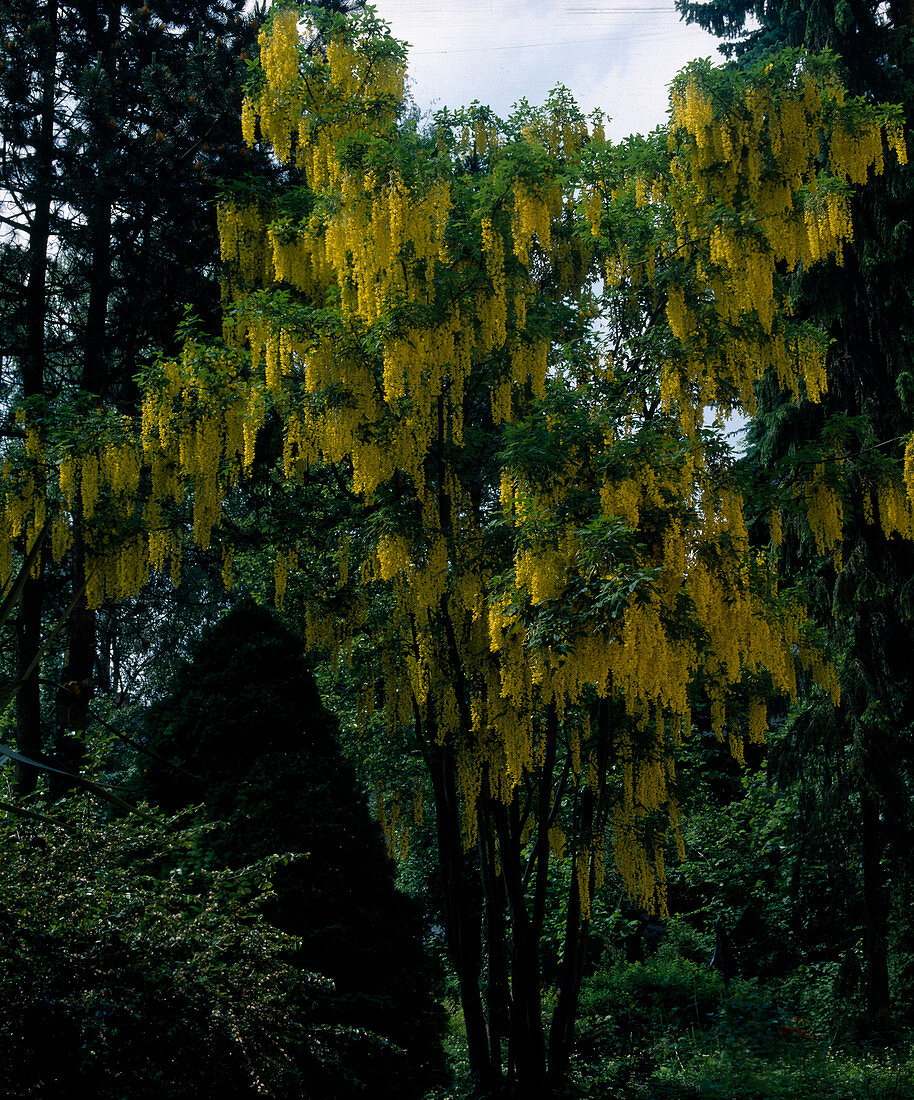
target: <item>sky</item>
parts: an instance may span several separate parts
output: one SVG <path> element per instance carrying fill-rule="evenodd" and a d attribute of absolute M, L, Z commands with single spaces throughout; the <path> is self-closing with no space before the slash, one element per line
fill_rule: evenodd
<path fill-rule="evenodd" d="M 374 0 L 378 15 L 390 24 L 393 35 L 410 43 L 409 68 L 412 95 L 422 111 L 465 106 L 477 99 L 503 117 L 520 97 L 539 105 L 556 84 L 568 86 L 585 115 L 598 108 L 611 118 L 606 133 L 611 140 L 649 131 L 666 120 L 668 83 L 687 62 L 701 56 L 720 60 L 717 39 L 679 19 L 672 0 L 445 0 Z"/>

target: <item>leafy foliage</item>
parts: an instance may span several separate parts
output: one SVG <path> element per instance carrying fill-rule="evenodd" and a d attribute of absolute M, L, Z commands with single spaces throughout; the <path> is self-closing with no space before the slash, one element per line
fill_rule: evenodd
<path fill-rule="evenodd" d="M 858 864 L 848 884 L 856 896 L 851 928 L 862 930 L 870 1017 L 875 1026 L 889 1015 L 888 920 L 893 901 L 906 908 L 912 815 L 910 767 L 914 708 L 908 657 L 914 638 L 914 617 L 907 594 L 914 565 L 903 445 L 911 430 L 912 410 L 905 400 L 912 363 L 910 309 L 914 272 L 908 240 L 913 175 L 903 156 L 872 177 L 850 203 L 849 213 L 860 232 L 843 257 L 790 277 L 796 315 L 828 332 L 827 389 L 820 402 L 791 405 L 781 382 L 770 375 L 758 387 L 759 417 L 750 430 L 747 470 L 756 480 L 756 498 L 767 513 L 774 495 L 770 537 L 778 543 L 784 527 L 779 574 L 805 588 L 807 604 L 827 639 L 840 684 L 840 702 L 809 689 L 790 715 L 775 763 L 783 783 L 799 783 L 811 843 L 801 856 L 808 858 L 823 847 L 814 840 L 826 833 L 832 836 L 836 877 L 849 848 Z M 730 41 L 721 48 L 747 65 L 771 61 L 784 44 L 834 50 L 844 83 L 863 100 L 892 95 L 908 133 L 914 96 L 914 56 L 909 5 L 871 2 L 753 6 L 738 0 L 714 0 L 706 4 L 678 3 L 686 17 Z M 832 553 L 822 544 L 823 503 L 833 496 Z M 756 537 L 766 539 L 764 512 L 755 525 Z"/>
<path fill-rule="evenodd" d="M 774 1097 L 790 1100 L 905 1100 L 914 1085 L 914 1061 L 907 1038 L 901 1038 L 896 1049 L 834 1045 L 834 1034 L 809 1017 L 810 993 L 822 994 L 830 980 L 807 969 L 793 987 L 761 984 L 757 979 L 736 979 L 726 1001 L 720 980 L 708 965 L 712 942 L 681 923 L 672 923 L 664 945 L 644 963 L 627 964 L 616 956 L 586 984 L 582 997 L 580 1036 L 573 1078 L 584 1095 L 622 1100 L 731 1100 L 736 1096 L 759 1100 Z"/>
<path fill-rule="evenodd" d="M 289 858 L 278 854 L 230 869 L 213 867 L 206 854 L 213 827 L 191 811 L 172 818 L 151 812 L 144 818 L 105 819 L 90 803 L 69 798 L 53 807 L 58 826 L 0 816 L 4 858 L 0 866 L 0 924 L 8 947 L 0 963 L 0 1019 L 8 1040 L 0 1072 L 0 1088 L 8 1098 L 94 1096 L 104 1099 L 250 1096 L 338 1098 L 361 1094 L 348 1063 L 366 1039 L 321 1017 L 315 1005 L 329 981 L 294 964 L 295 939 L 273 927 L 262 914 L 276 874 Z"/>

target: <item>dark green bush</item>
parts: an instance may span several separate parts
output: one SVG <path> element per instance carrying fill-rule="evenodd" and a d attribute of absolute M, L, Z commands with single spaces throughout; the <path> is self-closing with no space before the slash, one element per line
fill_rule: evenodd
<path fill-rule="evenodd" d="M 8 1098 L 33 1097 L 49 1100 L 88 1096 L 104 1100 L 156 1100 L 266 1096 L 284 1099 L 357 1097 L 362 1090 L 346 1066 L 363 1038 L 323 1022 L 314 1009 L 329 981 L 302 971 L 290 961 L 297 942 L 265 921 L 261 907 L 272 896 L 272 880 L 285 861 L 280 855 L 229 870 L 205 869 L 197 859 L 211 829 L 185 814 L 180 821 L 154 814 L 109 821 L 95 806 L 74 798 L 59 804 L 51 811 L 70 831 L 4 814 L 0 819 L 4 857 L 0 865 L 0 924 L 6 949 L 0 954 L 0 1026 L 6 1039 L 0 1066 L 0 1094 Z"/>

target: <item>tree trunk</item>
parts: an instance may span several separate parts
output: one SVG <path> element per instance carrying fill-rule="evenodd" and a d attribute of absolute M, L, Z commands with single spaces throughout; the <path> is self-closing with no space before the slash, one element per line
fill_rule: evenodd
<path fill-rule="evenodd" d="M 28 241 L 28 271 L 24 297 L 25 315 L 25 344 L 20 364 L 23 395 L 27 399 L 44 393 L 46 364 L 47 278 L 53 186 L 57 43 L 58 10 L 56 0 L 49 0 L 45 7 L 48 35 L 41 62 L 38 136 L 35 148 L 33 181 L 34 205 Z M 18 687 L 16 702 L 17 746 L 26 754 L 40 753 L 43 748 L 40 694 L 40 667 L 26 674 L 40 648 L 43 598 L 43 585 L 40 576 L 26 579 L 19 609 L 16 660 Z M 34 789 L 37 779 L 36 770 L 19 768 L 16 773 L 19 790 L 26 792 Z"/>
<path fill-rule="evenodd" d="M 111 270 L 111 204 L 106 185 L 100 181 L 99 187 L 104 189 L 96 196 L 92 214 L 91 235 L 91 253 L 89 295 L 87 307 L 82 386 L 86 391 L 101 395 L 105 387 L 107 375 L 106 352 L 106 330 L 110 292 Z"/>
<path fill-rule="evenodd" d="M 450 749 L 436 746 L 432 749 L 431 772 L 435 802 L 439 863 L 449 952 L 458 980 L 466 1033 L 471 1082 L 474 1093 L 484 1093 L 493 1087 L 497 1080 L 492 1061 L 480 989 L 482 964 L 480 919 L 470 883 L 461 834 L 453 755 Z M 431 728 L 430 744 L 434 745 L 434 732 Z"/>
<path fill-rule="evenodd" d="M 573 884 L 568 900 L 565 936 L 563 944 L 558 1000 L 554 1009 L 549 1034 L 549 1060 L 550 1080 L 554 1082 L 561 1080 L 567 1071 L 570 1055 L 579 981 L 583 927 L 580 899 L 577 890 Z"/>
<path fill-rule="evenodd" d="M 557 1082 L 562 1080 L 567 1072 L 574 1040 L 574 1026 L 583 974 L 590 919 L 583 914 L 578 887 L 573 881 L 568 900 L 565 939 L 563 948 L 558 998 L 551 1023 L 549 1039 L 550 1080 Z M 581 793 L 576 832 L 576 846 L 588 853 L 588 889 L 592 899 L 596 883 L 595 854 L 605 829 L 608 807 L 605 777 L 608 772 L 609 755 L 612 741 L 612 706 L 609 698 L 603 698 L 598 703 L 596 759 L 598 780 L 597 790 L 588 784 Z"/>
<path fill-rule="evenodd" d="M 506 955 L 507 930 L 505 910 L 504 881 L 497 871 L 495 842 L 488 827 L 484 809 L 480 801 L 478 808 L 478 849 L 484 900 L 485 960 L 484 1002 L 490 1054 L 494 1079 L 501 1080 L 504 1073 L 503 1056 L 503 1043 L 510 1033 L 511 1008 Z"/>
<path fill-rule="evenodd" d="M 93 675 L 96 650 L 96 613 L 87 607 L 85 588 L 85 564 L 83 540 L 79 536 L 80 526 L 78 513 L 74 525 L 76 532 L 72 554 L 74 583 L 80 593 L 68 622 L 68 644 L 65 665 L 61 674 L 61 686 L 57 698 L 57 728 L 55 738 L 55 752 L 60 763 L 75 774 L 80 772 L 84 754 L 83 735 L 87 722 L 88 708 L 94 689 Z M 52 777 L 51 793 L 59 795 L 70 789 L 70 784 L 57 777 Z"/>
<path fill-rule="evenodd" d="M 542 1007 L 539 942 L 528 912 L 521 867 L 519 804 L 516 795 L 508 807 L 496 802 L 489 802 L 489 811 L 495 824 L 511 922 L 512 944 L 511 958 L 512 992 L 511 1051 L 518 1090 L 521 1096 L 535 1098 L 545 1095 L 546 1061 L 545 1039 L 542 1024 Z"/>
<path fill-rule="evenodd" d="M 551 1022 L 549 1040 L 549 1060 L 550 1080 L 559 1082 L 567 1072 L 574 1036 L 574 1024 L 583 969 L 585 947 L 589 920 L 584 916 L 577 874 L 573 873 L 567 906 L 566 927 L 559 982 L 559 994 Z M 588 785 L 583 791 L 578 819 L 576 850 L 586 852 L 588 885 L 592 897 L 594 868 L 591 848 L 595 802 L 594 793 Z"/>
<path fill-rule="evenodd" d="M 863 938 L 867 1013 L 871 1025 L 878 1028 L 888 1021 L 890 1009 L 888 966 L 888 926 L 890 907 L 890 893 L 882 862 L 883 840 L 877 801 L 864 780 L 861 789 L 861 810 L 862 826 L 861 833 L 864 919 Z"/>
<path fill-rule="evenodd" d="M 535 854 L 536 864 L 536 879 L 533 906 L 533 928 L 537 940 L 541 940 L 545 916 L 550 856 L 549 831 L 552 823 L 553 785 L 558 739 L 558 719 L 555 706 L 550 704 L 547 711 L 544 734 L 546 741 L 542 773 L 540 778 L 539 793 L 537 850 Z"/>
<path fill-rule="evenodd" d="M 33 758 L 43 752 L 39 673 L 38 667 L 27 673 L 41 645 L 43 586 L 41 581 L 30 577 L 26 580 L 20 601 L 16 637 L 16 673 L 19 686 L 16 698 L 17 746 L 22 753 Z M 17 788 L 22 793 L 29 793 L 36 788 L 38 774 L 35 768 L 17 764 L 16 771 Z"/>
<path fill-rule="evenodd" d="M 114 104 L 108 96 L 103 96 L 91 105 L 96 154 L 94 190 L 89 209 L 90 278 L 83 349 L 82 389 L 101 397 L 107 383 L 107 322 L 112 279 L 111 266 L 112 205 L 111 198 L 111 131 L 108 123 Z M 69 688 L 66 704 L 59 709 L 65 719 L 60 723 L 58 751 L 66 751 L 72 758 L 70 766 L 76 765 L 80 754 L 68 732 L 85 730 L 88 705 L 93 695 L 97 642 L 96 611 L 88 606 L 86 595 L 87 566 L 82 521 L 74 517 L 73 588 L 79 595 L 69 621 L 67 659 L 63 682 Z M 105 23 L 99 34 L 110 96 L 117 77 L 115 47 L 119 33 L 120 5 L 109 0 L 104 10 Z"/>

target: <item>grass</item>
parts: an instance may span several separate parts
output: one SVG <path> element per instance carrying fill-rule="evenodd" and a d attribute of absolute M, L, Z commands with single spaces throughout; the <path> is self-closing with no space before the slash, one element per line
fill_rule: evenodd
<path fill-rule="evenodd" d="M 591 977 L 582 999 L 578 1049 L 572 1084 L 578 1096 L 604 1100 L 763 1100 L 910 1100 L 914 1095 L 914 1052 L 911 1035 L 896 1036 L 890 1047 L 854 1044 L 835 1045 L 835 1029 L 828 1026 L 824 1014 L 799 1015 L 827 995 L 814 987 L 812 974 L 802 1001 L 751 981 L 734 981 L 725 1001 L 720 979 L 706 964 L 683 956 L 674 935 L 647 963 L 628 965 L 617 959 Z M 802 984 L 802 976 L 794 975 L 788 993 Z"/>

